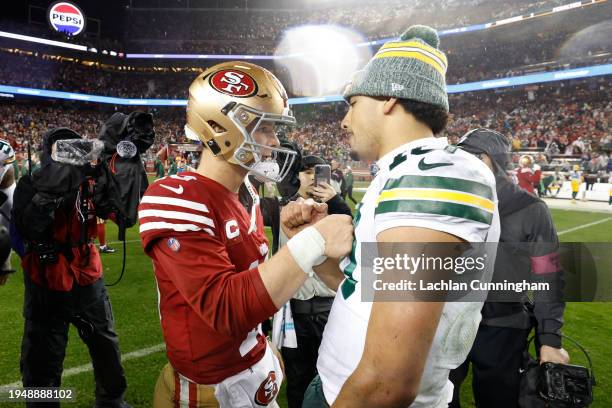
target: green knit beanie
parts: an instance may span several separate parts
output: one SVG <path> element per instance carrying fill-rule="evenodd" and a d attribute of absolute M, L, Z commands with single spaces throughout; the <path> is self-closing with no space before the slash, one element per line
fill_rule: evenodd
<path fill-rule="evenodd" d="M 445 54 L 438 50 L 439 38 L 436 31 L 432 27 L 416 25 L 409 28 L 401 35 L 399 40 L 385 43 L 362 70 L 356 73 L 344 93 L 344 97 L 347 101 L 351 96 L 358 95 L 377 97 L 394 97 L 404 99 L 410 99 L 438 106 L 448 111 L 449 107 L 445 78 L 447 67 L 447 60 Z"/>

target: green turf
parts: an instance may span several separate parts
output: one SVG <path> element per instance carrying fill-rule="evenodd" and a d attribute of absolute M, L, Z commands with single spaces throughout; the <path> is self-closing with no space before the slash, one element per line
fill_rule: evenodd
<path fill-rule="evenodd" d="M 108 291 L 113 305 L 122 353 L 124 354 L 163 343 L 157 309 L 157 295 L 150 259 L 142 253 L 140 242 L 128 242 L 127 271 L 121 283 Z M 579 340 L 591 354 L 597 375 L 598 385 L 595 389 L 595 407 L 612 407 L 611 381 L 612 349 L 608 348 L 612 335 L 612 305 L 608 303 L 577 303 L 567 305 L 565 332 Z M 0 288 L 0 379 L 0 385 L 19 381 L 19 359 L 23 320 L 21 313 L 23 298 L 22 274 L 19 272 L 11 276 L 6 286 Z M 124 363 L 128 381 L 127 400 L 135 407 L 152 408 L 152 393 L 157 376 L 166 361 L 164 353 L 160 351 L 144 357 L 129 360 Z M 76 388 L 78 395 L 77 403 L 65 406 L 76 407 L 92 407 L 93 401 L 94 378 L 90 371 L 64 379 L 63 386 Z M 558 232 L 608 217 L 608 215 L 582 212 L 553 210 L 553 215 Z M 562 241 L 585 242 L 610 242 L 612 221 L 562 235 Z M 89 363 L 89 357 L 86 349 L 74 331 L 71 331 L 65 364 L 65 369 Z M 112 244 L 119 250 L 115 253 L 102 255 L 107 282 L 112 282 L 118 277 L 121 265 L 122 252 L 119 244 Z M 462 389 L 462 401 L 466 407 L 473 406 L 469 381 Z M 107 223 L 107 240 L 114 241 L 116 237 L 116 229 L 112 223 Z M 584 360 L 575 349 L 567 345 L 574 362 L 583 364 Z M 128 241 L 138 240 L 137 228 L 132 228 L 127 235 Z M 287 406 L 284 391 L 280 401 L 281 408 Z M 0 403 L 0 407 L 15 407 L 15 404 Z M 364 194 L 356 193 L 359 198 Z"/>

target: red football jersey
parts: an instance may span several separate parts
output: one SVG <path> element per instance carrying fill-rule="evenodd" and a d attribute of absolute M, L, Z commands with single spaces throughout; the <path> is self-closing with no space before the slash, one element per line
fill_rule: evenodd
<path fill-rule="evenodd" d="M 534 188 L 537 178 L 536 174 L 534 173 L 532 169 L 528 168 L 519 168 L 517 171 L 517 175 L 518 183 L 519 187 L 533 194 L 536 192 Z"/>
<path fill-rule="evenodd" d="M 159 305 L 161 322 L 169 360 L 175 370 L 191 380 L 201 384 L 215 384 L 253 365 L 263 357 L 266 346 L 265 337 L 259 333 L 258 325 L 275 312 L 276 308 L 262 282 L 257 265 L 265 260 L 268 253 L 268 243 L 263 228 L 261 213 L 257 211 L 257 228 L 249 234 L 250 216 L 239 201 L 238 196 L 219 183 L 196 173 L 185 172 L 178 176 L 170 176 L 159 180 L 148 188 L 139 206 L 140 234 L 145 252 L 152 258 L 159 291 Z"/>

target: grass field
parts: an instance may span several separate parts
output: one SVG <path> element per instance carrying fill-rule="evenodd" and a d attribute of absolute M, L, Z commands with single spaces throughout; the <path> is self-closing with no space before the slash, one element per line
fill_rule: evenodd
<path fill-rule="evenodd" d="M 138 237 L 137 228 L 132 228 L 127 235 L 127 270 L 121 283 L 108 289 L 113 306 L 128 383 L 127 400 L 135 407 L 152 408 L 152 396 L 154 385 L 161 368 L 166 362 L 157 309 L 157 293 L 150 259 L 143 254 Z M 612 369 L 612 348 L 608 348 L 612 339 L 612 303 L 573 303 L 567 305 L 565 320 L 565 333 L 579 340 L 589 352 L 593 361 L 598 384 L 595 388 L 595 403 L 591 406 L 604 408 L 612 407 Z M 23 328 L 23 319 L 21 313 L 23 302 L 23 287 L 22 276 L 20 271 L 12 276 L 6 286 L 0 288 L 0 386 L 20 381 L 19 365 L 20 345 Z M 88 351 L 72 328 L 65 363 L 65 373 L 62 386 L 77 389 L 77 402 L 66 406 L 77 407 L 93 407 L 94 382 L 92 372 L 86 366 L 89 362 Z M 564 231 L 609 218 L 609 214 L 554 210 L 553 217 L 562 242 L 612 242 L 612 220 L 566 233 Z M 113 254 L 103 255 L 106 282 L 113 282 L 120 273 L 122 255 L 119 244 L 113 244 L 119 250 Z M 467 408 L 473 406 L 469 384 L 465 384 L 462 390 L 462 400 Z M 585 364 L 585 360 L 569 343 L 566 347 L 576 364 Z M 110 242 L 116 237 L 116 228 L 109 222 L 107 228 L 107 237 Z M 15 407 L 16 404 L 0 403 L 0 407 Z M 286 402 L 281 394 L 280 406 L 287 407 Z M 355 193 L 360 198 L 363 193 Z"/>

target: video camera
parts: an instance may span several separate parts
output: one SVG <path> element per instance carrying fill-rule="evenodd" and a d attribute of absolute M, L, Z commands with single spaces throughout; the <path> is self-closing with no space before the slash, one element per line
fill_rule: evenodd
<path fill-rule="evenodd" d="M 538 381 L 538 392 L 543 399 L 552 403 L 557 407 L 587 407 L 593 401 L 591 376 L 588 369 L 582 366 L 550 363 L 545 363 L 540 366 Z"/>
<path fill-rule="evenodd" d="M 122 232 L 137 222 L 137 206 L 148 185 L 146 174 L 140 155 L 152 145 L 155 135 L 152 114 L 140 112 L 134 112 L 130 114 L 115 113 L 105 122 L 97 139 L 85 139 L 73 130 L 66 128 L 51 129 L 42 137 L 41 168 L 29 177 L 23 177 L 18 184 L 13 211 L 16 226 L 21 237 L 28 242 L 52 241 L 55 209 L 62 208 L 69 210 L 74 207 L 75 200 L 79 201 L 79 218 L 83 224 L 88 222 L 88 206 L 93 202 L 97 216 L 101 218 L 114 217 Z M 37 251 L 53 262 L 53 257 L 45 256 L 49 251 Z M 85 226 L 81 241 L 87 241 Z"/>
<path fill-rule="evenodd" d="M 587 352 L 579 343 L 565 335 L 560 335 L 575 345 L 583 352 L 587 359 L 589 368 L 576 365 L 562 364 L 548 362 L 541 364 L 526 351 L 524 353 L 524 362 L 521 377 L 519 401 L 519 408 L 545 408 L 549 407 L 570 408 L 584 408 L 589 406 L 593 401 L 592 387 L 596 384 L 591 360 Z M 528 340 L 527 350 L 529 346 L 534 337 Z M 539 333 L 543 334 L 556 334 L 554 333 Z"/>
<path fill-rule="evenodd" d="M 99 180 L 102 188 L 98 190 L 94 196 L 94 200 L 97 210 L 103 219 L 111 213 L 115 213 L 120 227 L 129 227 L 137 223 L 137 206 L 148 185 L 147 176 L 140 155 L 146 152 L 154 142 L 155 134 L 152 114 L 136 111 L 127 115 L 119 112 L 112 115 L 104 124 L 99 134 L 99 138 L 104 144 L 100 159 L 102 163 L 103 174 Z"/>

